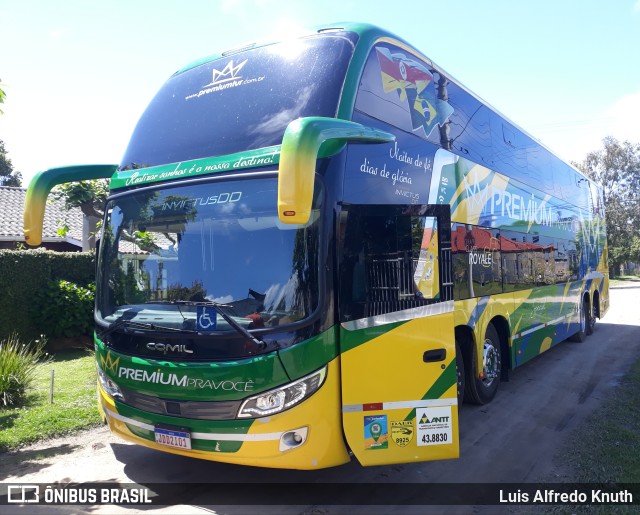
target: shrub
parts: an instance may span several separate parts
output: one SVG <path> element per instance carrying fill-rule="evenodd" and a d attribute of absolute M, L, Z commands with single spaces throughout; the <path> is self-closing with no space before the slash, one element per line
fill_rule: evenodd
<path fill-rule="evenodd" d="M 95 296 L 95 284 L 84 287 L 65 280 L 49 281 L 46 287 L 38 292 L 34 306 L 33 320 L 38 324 L 39 329 L 50 337 L 72 337 L 90 334 L 93 326 L 93 311 Z"/>
<path fill-rule="evenodd" d="M 0 340 L 14 333 L 20 334 L 24 341 L 35 340 L 42 331 L 37 316 L 34 319 L 34 297 L 37 292 L 45 287 L 49 281 L 63 279 L 81 285 L 95 283 L 95 253 L 73 252 L 55 252 L 42 249 L 23 251 L 0 250 Z"/>
<path fill-rule="evenodd" d="M 0 405 L 11 406 L 23 402 L 27 392 L 31 388 L 37 368 L 44 362 L 49 361 L 48 355 L 43 351 L 46 344 L 46 338 L 41 338 L 27 344 L 22 343 L 15 333 L 0 342 Z"/>

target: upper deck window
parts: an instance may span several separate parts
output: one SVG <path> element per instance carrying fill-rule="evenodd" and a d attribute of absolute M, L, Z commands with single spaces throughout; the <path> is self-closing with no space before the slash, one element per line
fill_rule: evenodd
<path fill-rule="evenodd" d="M 140 119 L 122 161 L 122 169 L 144 167 L 228 154 L 280 144 L 285 129 L 292 120 L 308 116 L 335 116 L 347 68 L 353 53 L 356 35 L 349 33 L 330 33 L 273 44 L 233 54 L 201 65 L 171 77 L 152 101 Z"/>
<path fill-rule="evenodd" d="M 442 89 L 442 82 L 446 84 L 446 79 L 428 65 L 405 50 L 392 45 L 382 43 L 375 46 L 368 58 L 361 80 L 355 107 L 359 111 L 410 133 L 416 134 L 425 139 L 429 139 L 438 126 L 443 126 L 454 111 Z M 439 136 L 435 136 L 435 142 L 439 141 Z"/>

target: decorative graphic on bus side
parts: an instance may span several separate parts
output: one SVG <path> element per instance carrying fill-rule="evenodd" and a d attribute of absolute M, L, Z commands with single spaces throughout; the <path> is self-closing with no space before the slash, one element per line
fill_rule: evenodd
<path fill-rule="evenodd" d="M 383 89 L 385 93 L 397 92 L 401 101 L 407 102 L 414 131 L 423 128 L 427 138 L 438 124 L 441 128 L 455 110 L 444 100 L 436 97 L 434 77 L 424 64 L 402 53 L 392 53 L 389 49 L 382 47 L 376 47 L 377 56 L 380 67 Z"/>

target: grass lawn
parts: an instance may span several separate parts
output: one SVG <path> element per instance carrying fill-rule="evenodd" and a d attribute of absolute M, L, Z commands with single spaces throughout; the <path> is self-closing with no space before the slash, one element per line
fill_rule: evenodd
<path fill-rule="evenodd" d="M 622 380 L 620 386 L 614 389 L 610 397 L 589 418 L 573 436 L 570 450 L 567 454 L 568 461 L 574 466 L 578 482 L 601 482 L 640 483 L 640 360 L 634 364 L 629 372 Z"/>
<path fill-rule="evenodd" d="M 574 432 L 566 449 L 559 457 L 573 469 L 573 476 L 570 482 L 589 483 L 630 483 L 635 484 L 635 500 L 640 482 L 640 360 L 638 360 L 601 406 L 595 410 L 581 426 Z M 578 506 L 549 510 L 549 513 L 562 514 L 591 513 L 604 515 L 617 514 L 638 514 L 638 506 L 620 506 Z"/>
<path fill-rule="evenodd" d="M 57 353 L 52 362 L 42 366 L 38 369 L 33 389 L 28 396 L 24 406 L 12 408 L 0 407 L 0 451 L 12 449 L 43 439 L 65 435 L 77 430 L 99 425 L 101 421 L 97 408 L 95 359 L 93 351 L 75 350 Z M 49 404 L 50 375 L 52 367 L 55 371 L 53 404 Z"/>
<path fill-rule="evenodd" d="M 618 286 L 630 283 L 628 282 L 640 281 L 640 275 L 625 275 L 621 276 L 617 276 L 614 278 L 610 279 L 610 286 Z"/>

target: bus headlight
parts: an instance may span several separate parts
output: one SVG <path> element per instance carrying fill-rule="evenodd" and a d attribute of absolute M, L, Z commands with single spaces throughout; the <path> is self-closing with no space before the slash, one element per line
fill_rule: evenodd
<path fill-rule="evenodd" d="M 114 399 L 122 401 L 124 397 L 119 387 L 114 383 L 112 379 L 108 377 L 101 368 L 97 366 L 98 374 L 98 378 L 101 386 L 104 391 L 110 396 Z"/>
<path fill-rule="evenodd" d="M 290 384 L 274 389 L 246 399 L 239 409 L 238 418 L 259 418 L 280 412 L 289 408 L 300 402 L 318 390 L 323 383 L 326 376 L 327 366 Z"/>

